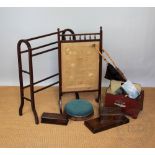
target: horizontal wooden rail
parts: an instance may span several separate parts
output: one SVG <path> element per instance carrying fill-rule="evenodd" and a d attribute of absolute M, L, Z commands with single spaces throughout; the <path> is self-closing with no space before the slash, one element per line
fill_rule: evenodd
<path fill-rule="evenodd" d="M 22 70 L 23 73 L 30 74 L 28 71 Z"/>
<path fill-rule="evenodd" d="M 82 33 L 80 34 L 62 34 L 59 36 L 74 36 L 87 35 L 100 35 L 100 33 Z"/>
<path fill-rule="evenodd" d="M 68 93 L 75 93 L 78 92 L 76 93 L 85 92 L 92 92 L 99 91 L 99 89 L 95 89 L 93 90 L 85 90 L 73 91 L 62 92 L 63 94 Z"/>
<path fill-rule="evenodd" d="M 33 51 L 34 50 L 35 50 L 46 47 L 52 45 L 56 44 L 57 43 L 59 42 L 58 41 L 54 42 L 43 45 L 29 49 Z M 30 50 L 23 50 L 25 51 L 21 51 L 21 53 L 26 53 Z"/>
<path fill-rule="evenodd" d="M 54 85 L 59 83 L 59 81 L 56 82 L 44 87 L 34 91 L 34 93 L 36 93 L 50 87 Z"/>
<path fill-rule="evenodd" d="M 34 82 L 33 85 L 35 85 L 49 79 L 59 75 L 59 73 L 57 73 L 55 74 L 41 80 Z M 24 85 L 24 89 L 28 87 L 30 87 L 30 85 L 26 85 L 25 87 Z"/>
<path fill-rule="evenodd" d="M 87 42 L 100 41 L 100 39 L 84 39 L 86 40 L 82 39 L 80 40 L 61 40 L 62 43 L 66 43 L 77 42 Z"/>
<path fill-rule="evenodd" d="M 44 51 L 33 54 L 31 55 L 34 56 L 35 56 L 45 53 L 58 49 L 58 47 L 54 47 L 56 48 L 47 49 L 49 50 L 44 50 Z"/>
<path fill-rule="evenodd" d="M 23 97 L 24 99 L 31 102 L 31 99 L 27 98 L 28 97 Z"/>
<path fill-rule="evenodd" d="M 53 35 L 58 34 L 58 32 L 54 32 L 55 33 L 51 33 L 39 36 L 31 38 L 25 39 L 28 41 L 30 41 L 42 38 L 47 37 Z M 60 31 L 59 32 L 60 33 L 64 32 L 62 31 L 64 30 Z"/>

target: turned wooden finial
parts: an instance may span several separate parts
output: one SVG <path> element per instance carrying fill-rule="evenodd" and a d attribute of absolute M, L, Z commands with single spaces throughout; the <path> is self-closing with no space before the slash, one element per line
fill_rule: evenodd
<path fill-rule="evenodd" d="M 100 26 L 100 31 L 102 31 L 102 26 Z"/>

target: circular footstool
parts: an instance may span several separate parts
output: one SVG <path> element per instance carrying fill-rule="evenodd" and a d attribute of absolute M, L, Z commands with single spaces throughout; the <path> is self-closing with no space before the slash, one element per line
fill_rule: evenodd
<path fill-rule="evenodd" d="M 73 120 L 85 120 L 87 119 L 94 114 L 94 112 L 92 104 L 86 100 L 80 99 L 75 99 L 77 100 L 73 100 L 67 103 L 64 108 L 65 114 L 67 114 L 68 117 Z"/>

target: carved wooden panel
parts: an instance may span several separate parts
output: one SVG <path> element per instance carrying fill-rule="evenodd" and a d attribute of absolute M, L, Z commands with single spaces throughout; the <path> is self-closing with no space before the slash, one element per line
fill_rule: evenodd
<path fill-rule="evenodd" d="M 99 55 L 98 53 L 93 46 L 91 45 L 96 44 L 97 47 L 99 47 L 99 41 L 93 41 L 95 42 L 89 41 L 91 42 L 79 42 L 65 43 L 61 43 L 61 65 L 62 85 L 62 92 L 76 91 L 89 90 L 93 90 L 98 89 L 99 73 Z"/>

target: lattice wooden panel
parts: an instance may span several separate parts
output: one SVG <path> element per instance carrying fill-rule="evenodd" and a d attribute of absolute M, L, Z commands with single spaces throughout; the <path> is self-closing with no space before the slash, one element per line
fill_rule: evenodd
<path fill-rule="evenodd" d="M 99 56 L 96 50 L 91 46 L 95 43 L 98 48 L 99 46 L 99 41 L 93 41 L 95 42 L 89 41 L 91 42 L 81 42 L 65 43 L 61 43 L 61 64 L 62 84 L 62 92 L 76 91 L 89 90 L 93 90 L 98 89 L 99 73 Z"/>

